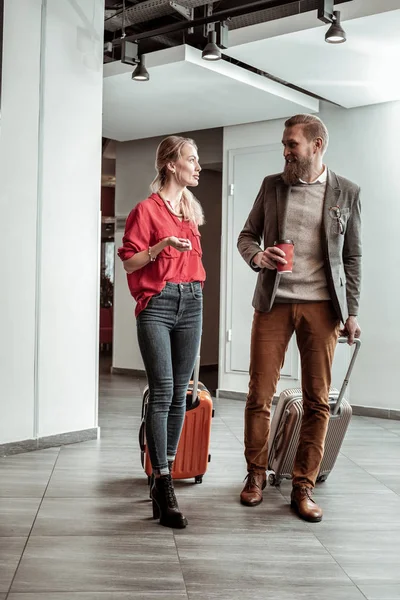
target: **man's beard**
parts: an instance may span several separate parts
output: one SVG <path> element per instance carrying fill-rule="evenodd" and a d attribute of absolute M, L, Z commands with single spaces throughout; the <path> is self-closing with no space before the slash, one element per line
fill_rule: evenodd
<path fill-rule="evenodd" d="M 284 170 L 282 176 L 284 182 L 288 185 L 295 185 L 301 179 L 306 181 L 310 174 L 312 169 L 312 158 L 297 158 L 293 163 L 285 162 Z"/>

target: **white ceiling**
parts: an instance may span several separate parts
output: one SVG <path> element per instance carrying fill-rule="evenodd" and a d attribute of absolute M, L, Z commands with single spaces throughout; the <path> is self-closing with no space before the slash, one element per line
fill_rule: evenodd
<path fill-rule="evenodd" d="M 179 46 L 146 55 L 146 66 L 150 74 L 150 82 L 135 82 L 130 79 L 133 67 L 117 62 L 104 64 L 103 136 L 120 141 L 124 141 L 169 134 L 178 131 L 190 131 L 281 118 L 300 112 L 318 112 L 318 102 L 313 98 L 225 61 L 208 62 L 201 59 L 201 52 L 189 46 Z M 284 80 L 346 107 L 353 107 L 400 99 L 400 79 L 397 74 L 400 61 L 400 0 L 353 0 L 339 6 L 348 41 L 340 45 L 325 44 L 324 37 L 327 26 L 317 20 L 316 11 L 231 31 L 229 35 L 230 48 L 225 53 Z"/>
<path fill-rule="evenodd" d="M 229 32 L 229 45 L 231 48 L 246 43 L 283 35 L 322 26 L 322 22 L 317 19 L 317 10 L 306 12 L 277 20 L 269 21 L 246 27 L 236 29 Z M 340 10 L 342 19 L 345 21 L 378 14 L 400 9 L 400 0 L 352 0 L 338 5 L 334 8 Z"/>
<path fill-rule="evenodd" d="M 400 62 L 400 9 L 342 22 L 347 38 L 346 43 L 335 45 L 326 43 L 324 37 L 328 26 L 317 27 L 238 45 L 226 50 L 227 54 L 247 63 L 348 108 L 400 99 L 400 80 L 397 69 Z"/>
<path fill-rule="evenodd" d="M 224 61 L 210 62 L 202 60 L 200 51 L 189 46 L 179 46 L 150 54 L 146 58 L 146 67 L 150 73 L 150 80 L 146 82 L 136 82 L 131 79 L 132 67 L 119 62 L 109 63 L 104 66 L 103 119 L 103 136 L 120 141 L 132 140 L 167 134 L 177 131 L 189 131 L 285 117 L 296 112 L 317 112 L 319 106 L 317 100 Z"/>

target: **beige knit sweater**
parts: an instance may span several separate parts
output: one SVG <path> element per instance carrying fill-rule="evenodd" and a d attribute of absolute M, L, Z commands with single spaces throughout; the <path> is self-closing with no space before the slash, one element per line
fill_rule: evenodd
<path fill-rule="evenodd" d="M 293 272 L 281 275 L 275 302 L 299 302 L 322 301 L 330 299 L 324 268 L 324 263 L 321 239 L 323 206 L 325 191 L 325 183 L 317 183 L 311 184 L 300 184 L 292 186 L 288 202 L 286 229 L 284 238 L 294 240 L 294 253 Z"/>

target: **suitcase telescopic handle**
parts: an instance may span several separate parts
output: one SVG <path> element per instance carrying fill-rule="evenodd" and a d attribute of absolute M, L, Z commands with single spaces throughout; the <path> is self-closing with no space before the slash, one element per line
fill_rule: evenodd
<path fill-rule="evenodd" d="M 199 376 L 200 366 L 200 354 L 198 354 L 195 364 L 193 374 L 193 382 L 192 401 L 192 405 L 196 402 L 198 395 Z"/>
<path fill-rule="evenodd" d="M 351 374 L 361 345 L 361 341 L 359 338 L 355 338 L 354 343 L 354 348 L 348 369 L 346 373 L 345 377 L 336 402 L 333 408 L 332 414 L 337 415 L 343 398 L 348 385 Z M 338 343 L 347 343 L 348 339 L 347 337 L 341 337 L 338 339 Z"/>

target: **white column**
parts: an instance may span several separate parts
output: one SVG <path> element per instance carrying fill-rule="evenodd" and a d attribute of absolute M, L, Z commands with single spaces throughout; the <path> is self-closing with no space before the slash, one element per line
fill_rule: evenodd
<path fill-rule="evenodd" d="M 0 163 L 4 168 L 2 212 L 7 228 L 0 241 L 5 275 L 0 303 L 5 331 L 1 348 L 0 444 L 90 429 L 97 426 L 98 298 L 99 279 L 98 275 L 101 157 L 102 65 L 104 0 L 5 0 L 5 9 L 3 98 L 0 143 Z"/>
<path fill-rule="evenodd" d="M 104 13 L 104 0 L 47 0 L 45 33 L 42 156 L 40 195 L 41 233 L 39 292 L 40 303 L 39 322 L 38 382 L 39 388 L 38 432 L 41 436 L 93 427 L 96 422 L 98 299 L 98 264 L 101 170 L 102 69 Z"/>
<path fill-rule="evenodd" d="M 1 319 L 0 360 L 0 443 L 32 438 L 34 415 L 34 370 L 35 324 L 36 249 L 37 190 L 39 111 L 40 51 L 41 37 L 41 0 L 5 0 L 4 11 L 0 149 L 1 184 L 0 189 L 0 208 L 3 226 L 0 238 L 1 273 L 0 311 Z"/>

